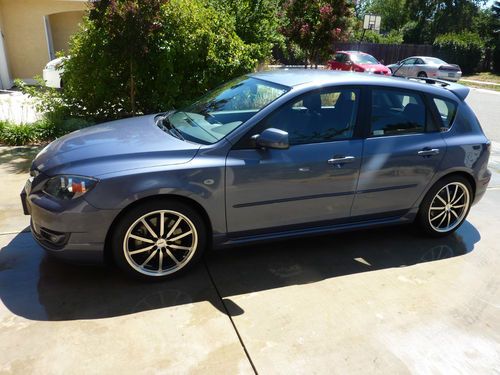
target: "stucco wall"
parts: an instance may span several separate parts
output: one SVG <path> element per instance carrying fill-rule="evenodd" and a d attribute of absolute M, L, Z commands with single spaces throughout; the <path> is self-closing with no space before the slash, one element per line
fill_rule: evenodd
<path fill-rule="evenodd" d="M 50 25 L 52 30 L 53 46 L 55 52 L 60 51 L 67 51 L 69 42 L 71 35 L 75 33 L 78 29 L 78 25 L 82 19 L 84 12 L 82 11 L 71 11 L 61 13 L 53 14 L 49 16 Z"/>
<path fill-rule="evenodd" d="M 2 24 L 2 31 L 4 35 L 4 40 L 11 77 L 16 78 L 28 79 L 36 75 L 41 75 L 43 69 L 49 58 L 44 21 L 44 16 L 56 13 L 87 9 L 87 1 L 39 0 L 0 0 L 0 9 Z M 54 42 L 57 37 L 53 35 Z M 57 43 L 62 44 L 59 40 Z"/>

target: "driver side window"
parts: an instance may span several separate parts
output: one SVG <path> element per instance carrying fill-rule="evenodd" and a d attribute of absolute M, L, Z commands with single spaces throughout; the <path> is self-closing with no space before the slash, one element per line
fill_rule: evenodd
<path fill-rule="evenodd" d="M 268 128 L 274 128 L 286 131 L 289 135 L 289 142 L 291 146 L 295 145 L 326 142 L 352 138 L 356 121 L 360 93 L 358 89 L 347 88 L 343 89 L 337 88 L 311 92 L 284 105 L 265 119 L 250 132 L 250 136 L 257 134 Z"/>

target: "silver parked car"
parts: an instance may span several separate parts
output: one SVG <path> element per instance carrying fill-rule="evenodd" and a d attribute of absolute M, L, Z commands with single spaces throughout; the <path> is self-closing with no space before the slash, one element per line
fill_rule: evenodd
<path fill-rule="evenodd" d="M 387 66 L 392 72 L 393 76 L 412 77 L 425 77 L 441 79 L 458 82 L 462 75 L 461 68 L 455 64 L 450 64 L 440 59 L 434 57 L 418 56 L 413 56 L 396 63 Z"/>

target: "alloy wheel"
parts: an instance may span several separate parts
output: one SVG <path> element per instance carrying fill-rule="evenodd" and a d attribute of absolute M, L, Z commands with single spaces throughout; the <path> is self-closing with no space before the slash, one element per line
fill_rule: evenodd
<path fill-rule="evenodd" d="M 157 210 L 146 214 L 140 217 L 130 226 L 125 235 L 123 243 L 123 249 L 125 257 L 130 266 L 142 274 L 150 276 L 165 276 L 178 271 L 189 263 L 197 248 L 198 242 L 198 234 L 195 226 L 191 220 L 180 212 L 169 210 Z"/>
<path fill-rule="evenodd" d="M 456 228 L 463 220 L 467 214 L 470 202 L 470 194 L 468 188 L 460 182 L 451 182 L 441 188 L 433 198 L 428 211 L 428 221 L 433 230 L 442 233 L 448 232 Z"/>

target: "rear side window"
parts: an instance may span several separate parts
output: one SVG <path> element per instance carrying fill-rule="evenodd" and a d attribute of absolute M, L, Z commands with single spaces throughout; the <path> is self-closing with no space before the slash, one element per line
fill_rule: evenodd
<path fill-rule="evenodd" d="M 439 114 L 442 121 L 441 128 L 444 130 L 448 130 L 451 126 L 454 120 L 457 111 L 457 107 L 456 103 L 450 100 L 443 99 L 439 98 L 432 98 L 437 108 Z"/>
<path fill-rule="evenodd" d="M 373 137 L 406 134 L 421 133 L 425 132 L 427 113 L 425 105 L 421 96 L 416 93 L 399 90 L 372 89 L 372 106 L 370 135 Z"/>

